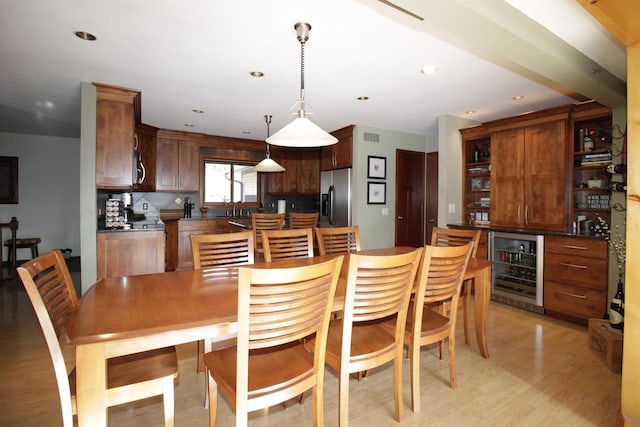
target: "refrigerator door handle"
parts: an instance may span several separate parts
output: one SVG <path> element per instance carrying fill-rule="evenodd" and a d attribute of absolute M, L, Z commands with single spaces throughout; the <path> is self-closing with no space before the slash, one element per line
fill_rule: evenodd
<path fill-rule="evenodd" d="M 335 189 L 333 185 L 332 184 L 329 188 L 328 193 L 328 199 L 329 197 L 328 203 L 329 207 L 328 220 L 330 225 L 333 225 L 334 221 L 335 209 Z"/>

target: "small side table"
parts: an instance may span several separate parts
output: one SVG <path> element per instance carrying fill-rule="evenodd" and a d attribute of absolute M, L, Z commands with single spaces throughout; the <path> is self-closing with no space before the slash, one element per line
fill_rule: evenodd
<path fill-rule="evenodd" d="M 15 240 L 16 244 L 16 249 L 23 249 L 27 248 L 31 249 L 31 258 L 35 258 L 39 255 L 38 250 L 38 244 L 41 243 L 41 238 L 37 237 L 33 237 L 29 238 L 18 238 Z M 17 259 L 13 259 L 12 254 L 14 252 L 12 246 L 12 241 L 13 240 L 9 239 L 4 241 L 4 246 L 9 247 L 8 256 L 8 264 L 12 266 L 15 270 Z"/>

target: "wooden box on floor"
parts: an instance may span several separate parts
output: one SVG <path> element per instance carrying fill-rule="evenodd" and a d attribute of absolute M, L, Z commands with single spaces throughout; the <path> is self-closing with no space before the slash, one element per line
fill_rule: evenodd
<path fill-rule="evenodd" d="M 598 319 L 589 319 L 589 347 L 604 361 L 611 371 L 620 373 L 622 369 L 623 333 L 610 325 L 608 320 Z"/>

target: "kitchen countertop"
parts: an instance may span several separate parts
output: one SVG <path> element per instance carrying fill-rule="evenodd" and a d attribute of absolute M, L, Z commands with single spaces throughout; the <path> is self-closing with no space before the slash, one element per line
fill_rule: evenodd
<path fill-rule="evenodd" d="M 139 222 L 133 222 L 130 228 L 105 228 L 104 224 L 99 224 L 98 233 L 124 232 L 139 231 L 165 231 L 165 224 L 163 223 L 157 224 L 159 223 L 148 221 L 141 221 Z"/>
<path fill-rule="evenodd" d="M 474 229 L 478 229 L 490 231 L 513 233 L 533 235 L 558 236 L 563 237 L 572 237 L 599 240 L 605 240 L 606 235 L 600 234 L 583 235 L 577 234 L 539 230 L 521 229 L 505 227 L 500 227 L 488 225 L 470 225 L 466 223 L 459 222 L 455 223 L 451 223 L 446 225 L 451 228 Z"/>

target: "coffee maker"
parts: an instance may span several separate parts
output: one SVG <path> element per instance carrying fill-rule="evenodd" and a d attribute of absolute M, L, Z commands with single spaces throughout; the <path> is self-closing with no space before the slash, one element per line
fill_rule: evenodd
<path fill-rule="evenodd" d="M 133 194 L 129 192 L 121 193 L 121 197 L 123 209 L 124 223 L 130 226 L 133 222 L 134 218 L 133 211 Z"/>

